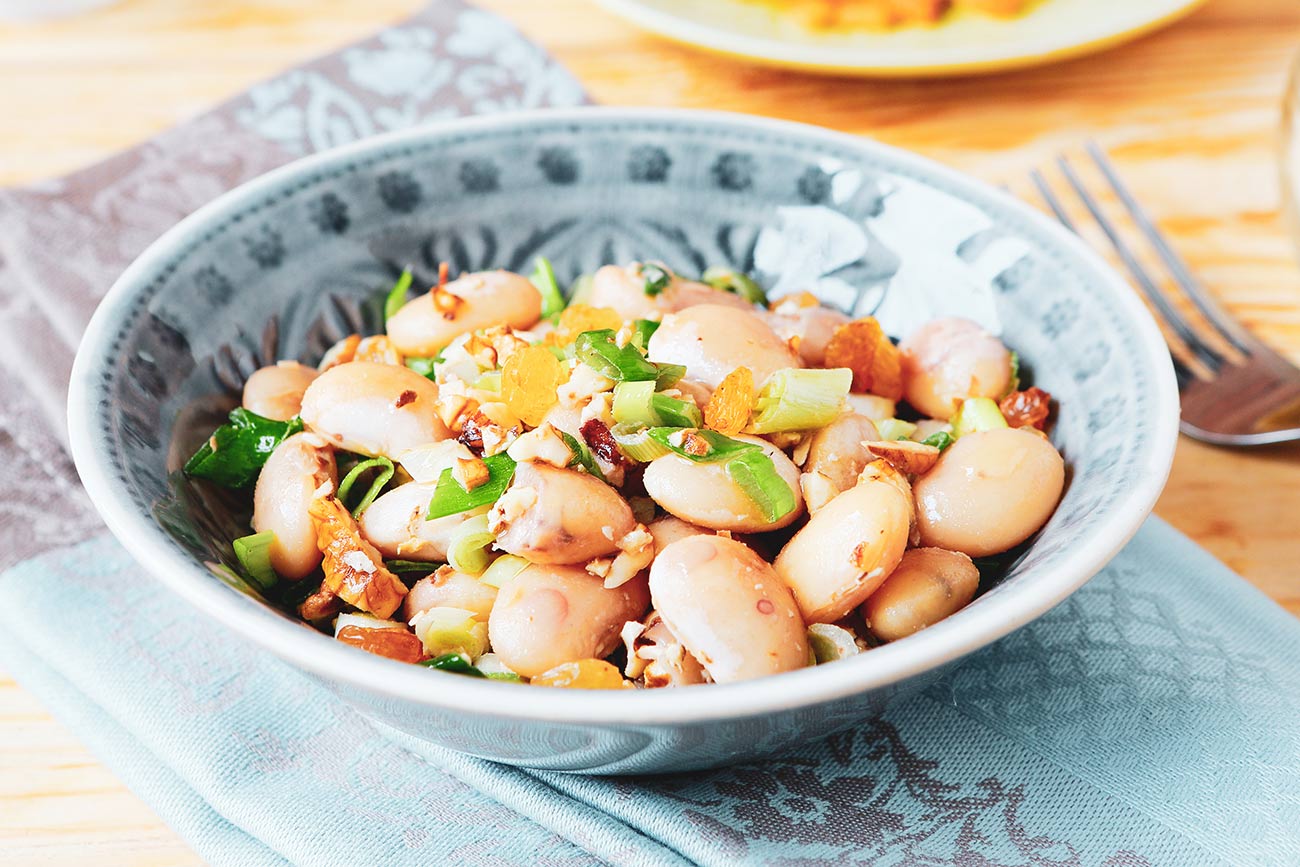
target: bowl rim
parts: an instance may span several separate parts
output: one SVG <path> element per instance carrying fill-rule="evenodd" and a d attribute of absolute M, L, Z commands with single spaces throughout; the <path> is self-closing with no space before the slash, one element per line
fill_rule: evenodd
<path fill-rule="evenodd" d="M 295 160 L 228 191 L 186 217 L 153 242 L 117 279 L 97 308 L 80 343 L 71 375 L 68 403 L 70 447 L 83 484 L 106 524 L 137 562 L 170 589 L 235 633 L 310 674 L 389 699 L 495 718 L 586 726 L 627 727 L 688 724 L 745 718 L 824 703 L 885 688 L 980 649 L 1044 614 L 1092 578 L 1135 534 L 1154 505 L 1170 472 L 1178 433 L 1179 401 L 1173 366 L 1160 331 L 1133 289 L 1079 238 L 1009 194 L 924 157 L 865 138 L 810 125 L 733 113 L 687 109 L 585 107 L 537 110 L 432 123 L 367 138 Z M 368 152 L 431 137 L 455 136 L 531 124 L 646 121 L 719 125 L 789 137 L 812 138 L 875 156 L 885 162 L 936 180 L 965 195 L 1012 210 L 1113 290 L 1116 312 L 1133 323 L 1146 357 L 1131 359 L 1151 370 L 1152 434 L 1147 440 L 1144 469 L 1080 543 L 1071 545 L 1055 569 L 1037 575 L 1014 592 L 994 595 L 963 612 L 963 629 L 929 630 L 870 651 L 870 665 L 847 662 L 704 689 L 616 691 L 526 689 L 461 677 L 430 678 L 430 671 L 362 652 L 282 616 L 215 580 L 209 571 L 171 545 L 162 532 L 114 480 L 108 453 L 96 444 L 98 414 L 92 388 L 120 323 L 145 280 L 217 216 L 259 199 L 297 177 Z"/>

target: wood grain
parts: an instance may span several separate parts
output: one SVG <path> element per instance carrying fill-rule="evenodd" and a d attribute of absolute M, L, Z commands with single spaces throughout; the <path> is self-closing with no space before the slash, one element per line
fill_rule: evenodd
<path fill-rule="evenodd" d="M 1215 292 L 1262 337 L 1300 362 L 1300 272 L 1280 212 L 1274 141 L 1288 61 L 1300 47 L 1300 5 L 1293 0 L 1217 0 L 1182 24 L 1106 54 L 1027 72 L 951 81 L 885 82 L 811 76 L 751 66 L 699 53 L 637 32 L 583 0 L 481 0 L 482 5 L 509 17 L 574 71 L 598 101 L 614 104 L 720 108 L 820 124 L 907 147 L 1023 192 L 1025 171 L 1094 136 L 1111 150 L 1134 189 Z M 101 12 L 36 25 L 0 27 L 0 184 L 17 183 L 67 171 L 147 137 L 292 64 L 342 45 L 417 8 L 420 0 L 212 0 L 200 3 L 128 0 Z M 0 850 L 5 864 L 102 865 L 184 865 L 201 863 L 194 854 L 10 678 L 0 675 Z M 1159 513 L 1295 613 L 1300 613 L 1300 533 L 1300 448 L 1231 453 L 1183 440 Z"/>

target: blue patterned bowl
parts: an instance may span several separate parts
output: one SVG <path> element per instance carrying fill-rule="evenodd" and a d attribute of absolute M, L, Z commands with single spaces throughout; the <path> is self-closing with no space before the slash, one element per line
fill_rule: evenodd
<path fill-rule="evenodd" d="M 697 112 L 587 109 L 460 121 L 379 137 L 296 162 L 223 196 L 166 233 L 123 275 L 97 311 L 76 359 L 70 402 L 72 443 L 81 478 L 109 526 L 150 573 L 231 629 L 230 641 L 251 641 L 315 677 L 364 713 L 420 740 L 513 764 L 592 773 L 656 772 L 713 766 L 765 754 L 848 727 L 877 711 L 884 700 L 1044 613 L 1088 580 L 1123 546 L 1149 512 L 1167 476 L 1176 435 L 1178 402 L 1170 361 L 1151 318 L 1126 285 L 1074 237 L 1007 196 L 930 162 L 858 138 L 762 119 Z M 276 612 L 232 579 L 229 540 L 245 532 L 247 513 L 238 500 L 184 483 L 176 471 L 233 401 L 232 387 L 257 362 L 287 356 L 314 362 L 325 344 L 344 330 L 376 323 L 371 301 L 406 262 L 431 275 L 443 259 L 457 270 L 500 266 L 524 270 L 538 254 L 549 256 L 564 279 L 607 262 L 656 257 L 689 274 L 722 263 L 757 272 L 776 293 L 811 287 L 827 301 L 859 315 L 874 311 L 894 334 L 938 313 L 963 313 L 998 331 L 1061 406 L 1054 436 L 1070 467 L 1067 492 L 1054 518 L 967 609 L 919 634 L 839 663 L 743 684 L 623 693 L 547 690 L 480 681 L 403 665 L 351 649 Z"/>

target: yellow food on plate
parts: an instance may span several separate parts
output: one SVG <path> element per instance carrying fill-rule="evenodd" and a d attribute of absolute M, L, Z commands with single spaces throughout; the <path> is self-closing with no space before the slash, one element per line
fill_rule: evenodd
<path fill-rule="evenodd" d="M 938 23 L 951 11 L 967 11 L 998 17 L 1012 17 L 1022 14 L 1033 0 L 762 0 L 765 4 L 789 11 L 808 27 L 815 29 L 885 29 Z"/>

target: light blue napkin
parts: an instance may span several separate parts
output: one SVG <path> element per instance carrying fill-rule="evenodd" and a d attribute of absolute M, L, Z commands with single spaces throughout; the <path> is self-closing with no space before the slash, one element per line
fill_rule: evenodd
<path fill-rule="evenodd" d="M 363 720 L 316 684 L 210 622 L 159 586 L 109 537 L 39 556 L 0 575 L 0 659 L 213 865 L 503 864 L 736 865 L 1097 865 L 1280 865 L 1300 863 L 1300 623 L 1164 524 L 1154 519 L 1106 570 L 1056 610 L 962 663 L 944 682 L 845 733 L 771 762 L 672 777 L 604 779 L 524 772 L 421 745 Z"/>

